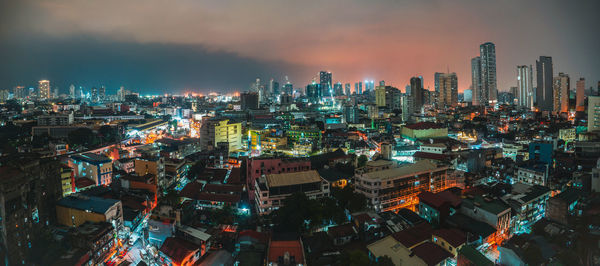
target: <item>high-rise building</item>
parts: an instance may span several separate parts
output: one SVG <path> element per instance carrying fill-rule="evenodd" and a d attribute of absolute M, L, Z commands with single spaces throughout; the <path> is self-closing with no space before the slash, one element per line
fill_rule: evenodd
<path fill-rule="evenodd" d="M 69 87 L 69 96 L 71 99 L 75 99 L 75 87 L 72 83 Z"/>
<path fill-rule="evenodd" d="M 345 121 L 345 123 L 352 124 L 360 123 L 359 122 L 359 118 L 360 118 L 359 114 L 360 114 L 357 106 L 351 105 L 345 105 L 343 109 L 343 117 Z"/>
<path fill-rule="evenodd" d="M 51 97 L 50 82 L 47 80 L 40 80 L 38 83 L 38 84 L 39 97 L 42 99 L 48 99 Z"/>
<path fill-rule="evenodd" d="M 92 87 L 91 92 L 91 101 L 93 102 L 97 102 L 98 100 L 98 89 L 96 87 Z"/>
<path fill-rule="evenodd" d="M 584 101 L 585 95 L 585 78 L 581 77 L 576 83 L 576 111 L 584 111 L 585 109 L 585 105 Z"/>
<path fill-rule="evenodd" d="M 401 109 L 401 91 L 395 87 L 389 86 L 378 86 L 375 91 L 376 101 L 376 106 L 385 108 L 390 111 L 397 110 Z"/>
<path fill-rule="evenodd" d="M 343 87 L 342 83 L 338 82 L 334 84 L 334 88 L 333 89 L 334 95 L 331 96 L 342 96 L 343 94 Z"/>
<path fill-rule="evenodd" d="M 332 73 L 330 72 L 324 71 L 320 71 L 319 76 L 319 82 L 322 92 L 321 94 L 324 96 L 332 96 L 332 91 L 331 93 L 332 87 Z"/>
<path fill-rule="evenodd" d="M 14 89 L 13 94 L 13 98 L 18 99 L 23 99 L 27 97 L 27 95 L 25 87 L 21 86 L 16 86 Z"/>
<path fill-rule="evenodd" d="M 561 72 L 558 76 L 553 78 L 553 95 L 554 99 L 553 104 L 554 112 L 559 113 L 568 113 L 569 109 L 570 80 L 569 76 L 566 74 Z"/>
<path fill-rule="evenodd" d="M 293 84 L 288 81 L 284 86 L 284 92 L 290 95 L 293 95 L 294 91 L 293 93 Z"/>
<path fill-rule="evenodd" d="M 587 112 L 588 118 L 587 117 L 588 123 L 588 132 L 591 132 L 600 131 L 600 96 L 589 96 L 588 99 L 588 108 Z"/>
<path fill-rule="evenodd" d="M 539 60 L 536 60 L 537 83 L 536 96 L 536 103 L 539 111 L 554 111 L 553 102 L 553 69 L 552 58 L 548 56 L 540 56 Z"/>
<path fill-rule="evenodd" d="M 497 101 L 497 87 L 496 64 L 496 59 L 495 46 L 492 42 L 487 42 L 480 45 L 481 69 L 480 76 L 481 74 L 481 84 L 483 96 L 480 98 L 484 100 L 486 105 L 492 104 Z"/>
<path fill-rule="evenodd" d="M 463 94 L 463 102 L 467 103 L 471 103 L 473 99 L 473 90 L 471 89 L 466 89 Z"/>
<path fill-rule="evenodd" d="M 471 59 L 472 86 L 471 84 L 471 86 L 473 91 L 472 96 L 472 104 L 476 106 L 481 104 L 482 102 L 481 98 L 482 94 L 481 89 L 482 89 L 481 84 L 481 77 L 480 73 L 481 67 L 481 57 L 478 56 Z"/>
<path fill-rule="evenodd" d="M 446 108 L 449 107 L 456 107 L 458 104 L 458 91 L 457 76 L 455 72 L 451 73 L 435 73 L 435 77 L 437 78 L 436 82 L 438 85 L 439 95 L 438 106 Z"/>
<path fill-rule="evenodd" d="M 522 107 L 526 108 L 530 110 L 533 108 L 533 101 L 534 95 L 532 71 L 532 66 L 522 65 L 517 67 L 517 91 L 514 95 L 518 100 L 518 105 Z"/>
<path fill-rule="evenodd" d="M 351 84 L 349 83 L 345 83 L 345 94 L 346 96 L 350 96 L 351 94 Z"/>
<path fill-rule="evenodd" d="M 374 86 L 374 81 L 372 80 L 365 80 L 365 93 L 369 92 L 374 91 L 375 87 Z"/>
<path fill-rule="evenodd" d="M 356 83 L 355 84 L 355 93 L 360 95 L 361 93 L 362 95 L 362 82 L 358 82 Z"/>
<path fill-rule="evenodd" d="M 306 96 L 311 103 L 317 103 L 323 97 L 322 93 L 321 84 L 318 84 L 314 82 L 312 83 L 307 85 L 306 90 Z"/>
<path fill-rule="evenodd" d="M 411 105 L 412 108 L 409 110 L 411 114 L 416 112 L 420 112 L 421 109 L 423 105 L 423 82 L 422 77 L 418 76 L 420 77 L 412 77 L 410 80 L 410 89 Z"/>
<path fill-rule="evenodd" d="M 100 102 L 103 102 L 106 98 L 106 90 L 105 86 L 101 86 L 99 89 L 98 96 Z"/>
<path fill-rule="evenodd" d="M 252 109 L 255 110 L 259 108 L 259 98 L 258 93 L 254 92 L 246 92 L 242 93 L 240 98 L 241 100 L 241 109 L 244 110 Z"/>

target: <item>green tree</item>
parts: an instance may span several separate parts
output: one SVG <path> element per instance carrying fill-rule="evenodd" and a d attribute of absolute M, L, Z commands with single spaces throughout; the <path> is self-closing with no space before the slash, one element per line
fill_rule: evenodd
<path fill-rule="evenodd" d="M 341 189 L 337 188 L 332 188 L 332 196 L 337 200 L 338 204 L 342 209 L 346 209 L 351 212 L 355 212 L 363 210 L 367 207 L 367 201 L 366 197 L 362 194 L 354 191 L 354 186 L 348 185 Z"/>
<path fill-rule="evenodd" d="M 92 146 L 98 144 L 96 136 L 92 130 L 88 128 L 78 128 L 68 134 L 68 139 L 70 144 L 72 144 L 84 146 Z"/>
<path fill-rule="evenodd" d="M 344 251 L 339 257 L 337 265 L 362 266 L 371 264 L 368 255 L 364 252 L 360 250 L 353 250 L 351 251 Z"/>
<path fill-rule="evenodd" d="M 188 174 L 188 179 L 192 180 L 196 179 L 199 175 L 203 173 L 205 169 L 205 162 L 201 161 L 196 161 L 190 168 Z"/>
<path fill-rule="evenodd" d="M 367 161 L 368 163 L 368 158 L 367 156 L 363 154 L 364 155 L 360 155 L 357 160 L 357 166 L 358 168 L 366 166 Z"/>

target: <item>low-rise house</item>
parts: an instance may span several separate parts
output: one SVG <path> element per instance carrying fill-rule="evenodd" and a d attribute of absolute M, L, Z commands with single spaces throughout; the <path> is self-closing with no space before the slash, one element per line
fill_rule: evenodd
<path fill-rule="evenodd" d="M 192 265 L 200 258 L 201 254 L 199 246 L 191 242 L 182 239 L 177 237 L 168 237 L 164 242 L 160 248 L 159 252 L 161 261 L 169 265 L 183 266 Z"/>
<path fill-rule="evenodd" d="M 256 180 L 255 187 L 255 200 L 258 213 L 262 215 L 277 209 L 283 205 L 286 198 L 292 194 L 298 192 L 304 192 L 308 198 L 315 199 L 329 196 L 330 192 L 330 184 L 318 174 L 316 170 L 307 171 L 291 173 L 273 174 L 263 176 Z"/>
<path fill-rule="evenodd" d="M 334 246 L 335 245 L 343 245 L 348 243 L 357 235 L 357 231 L 356 230 L 352 225 L 353 224 L 348 223 L 348 224 L 341 225 L 330 227 L 329 227 L 327 232 L 330 238 L 331 237 L 333 241 Z"/>

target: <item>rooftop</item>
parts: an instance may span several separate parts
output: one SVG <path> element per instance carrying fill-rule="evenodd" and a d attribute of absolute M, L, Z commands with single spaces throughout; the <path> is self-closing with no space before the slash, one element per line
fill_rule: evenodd
<path fill-rule="evenodd" d="M 458 229 L 454 228 L 450 229 L 438 229 L 433 231 L 432 234 L 433 235 L 437 236 L 445 240 L 451 245 L 454 247 L 458 247 L 463 244 L 467 242 L 466 234 L 462 231 Z"/>
<path fill-rule="evenodd" d="M 307 171 L 297 172 L 292 173 L 270 174 L 266 176 L 267 185 L 270 187 L 274 187 L 295 185 L 308 183 L 321 182 L 322 178 L 321 177 L 316 170 L 311 170 Z"/>
<path fill-rule="evenodd" d="M 93 196 L 86 196 L 75 194 L 74 195 L 68 196 L 58 201 L 57 205 L 69 208 L 87 211 L 90 211 L 96 213 L 104 213 L 116 204 L 120 202 L 119 200 L 102 198 Z"/>
<path fill-rule="evenodd" d="M 424 243 L 419 245 L 413 248 L 411 251 L 428 265 L 432 266 L 437 265 L 448 258 L 452 257 L 452 254 L 447 251 L 441 247 L 433 243 L 429 242 Z"/>
<path fill-rule="evenodd" d="M 167 237 L 163 243 L 160 249 L 160 251 L 171 259 L 175 264 L 179 265 L 189 256 L 196 252 L 200 247 L 193 243 L 176 237 Z"/>
<path fill-rule="evenodd" d="M 89 163 L 96 164 L 107 163 L 112 162 L 112 160 L 106 156 L 93 153 L 82 153 L 84 154 L 80 154 L 71 156 L 72 159 L 79 161 L 84 161 Z"/>
<path fill-rule="evenodd" d="M 435 129 L 443 128 L 445 128 L 444 127 L 438 124 L 431 122 L 418 122 L 420 123 L 411 124 L 404 126 L 407 128 L 415 130 Z"/>
<path fill-rule="evenodd" d="M 378 171 L 370 172 L 363 174 L 366 178 L 379 180 L 383 180 L 401 177 L 415 175 L 419 173 L 428 172 L 437 169 L 439 169 L 438 166 L 429 161 L 419 161 L 413 164 L 409 164 L 395 168 Z"/>

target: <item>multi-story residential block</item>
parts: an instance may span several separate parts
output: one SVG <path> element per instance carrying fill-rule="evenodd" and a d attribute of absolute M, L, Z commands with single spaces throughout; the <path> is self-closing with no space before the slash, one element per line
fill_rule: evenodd
<path fill-rule="evenodd" d="M 103 155 L 99 155 L 94 153 L 85 153 L 83 154 L 74 155 L 70 157 L 68 163 L 70 168 L 74 169 L 75 177 L 84 177 L 92 180 L 98 185 L 109 185 L 112 181 L 112 160 L 108 157 Z"/>
<path fill-rule="evenodd" d="M 546 211 L 548 219 L 559 223 L 567 225 L 570 216 L 575 214 L 575 208 L 579 202 L 582 196 L 581 191 L 575 188 L 568 188 L 566 190 L 551 198 L 547 202 L 547 211 Z"/>
<path fill-rule="evenodd" d="M 445 181 L 447 174 L 448 167 L 434 164 L 427 160 L 417 162 L 417 163 L 384 170 L 361 173 L 355 174 L 355 190 L 365 195 L 370 205 L 377 211 L 387 211 L 396 210 L 402 208 L 414 208 L 418 201 L 417 195 L 422 192 L 427 191 L 437 192 L 444 189 Z"/>
<path fill-rule="evenodd" d="M 41 115 L 37 117 L 37 125 L 40 126 L 65 126 L 73 124 L 74 120 L 74 116 L 72 112 L 71 113 L 65 114 L 53 114 Z"/>
<path fill-rule="evenodd" d="M 486 223 L 492 226 L 496 229 L 496 237 L 500 239 L 506 238 L 510 232 L 511 224 L 511 208 L 501 200 L 484 195 L 469 195 L 468 197 L 463 199 L 461 204 L 460 213 L 479 221 Z"/>
<path fill-rule="evenodd" d="M 242 127 L 241 123 L 230 123 L 230 119 L 203 117 L 202 124 L 200 130 L 200 146 L 202 150 L 212 150 L 216 149 L 219 143 L 227 143 L 230 151 L 240 150 L 242 147 Z"/>
<path fill-rule="evenodd" d="M 79 194 L 73 194 L 58 201 L 56 205 L 56 210 L 57 220 L 59 224 L 71 227 L 76 227 L 86 222 L 110 222 L 116 229 L 123 224 L 123 209 L 121 201 L 113 199 L 102 198 L 93 196 L 87 196 Z"/>
<path fill-rule="evenodd" d="M 526 184 L 546 186 L 548 183 L 549 165 L 545 164 L 531 164 L 529 165 L 525 165 L 517 168 L 517 182 L 521 182 Z"/>
<path fill-rule="evenodd" d="M 89 255 L 89 260 L 84 265 L 98 265 L 103 263 L 116 249 L 117 245 L 115 229 L 111 223 L 105 222 L 100 222 L 94 223 L 90 222 L 86 222 L 71 231 L 69 237 L 73 247 L 79 248 L 87 251 Z"/>
<path fill-rule="evenodd" d="M 284 205 L 284 200 L 293 193 L 300 192 L 305 193 L 308 198 L 314 199 L 328 197 L 330 193 L 330 183 L 320 176 L 316 170 L 309 170 L 300 172 L 276 174 L 270 174 L 263 176 L 256 180 L 255 185 L 255 203 L 258 213 L 262 215 L 267 214 L 274 210 L 276 210 Z"/>
<path fill-rule="evenodd" d="M 406 126 L 402 127 L 401 132 L 402 136 L 409 139 L 414 140 L 420 139 L 439 138 L 444 138 L 448 136 L 448 128 L 444 126 L 430 122 L 420 122 L 420 123 L 406 125 Z"/>
<path fill-rule="evenodd" d="M 513 184 L 511 193 L 504 195 L 501 199 L 512 208 L 512 231 L 515 233 L 527 232 L 532 224 L 543 218 L 546 214 L 546 203 L 550 195 L 550 189 L 544 186 L 536 185 L 528 185 L 521 183 Z"/>
<path fill-rule="evenodd" d="M 255 181 L 261 176 L 270 174 L 291 173 L 296 172 L 307 171 L 311 169 L 311 164 L 310 160 L 302 158 L 285 158 L 263 157 L 253 157 L 246 160 L 246 176 L 248 193 L 250 200 L 254 200 Z"/>

